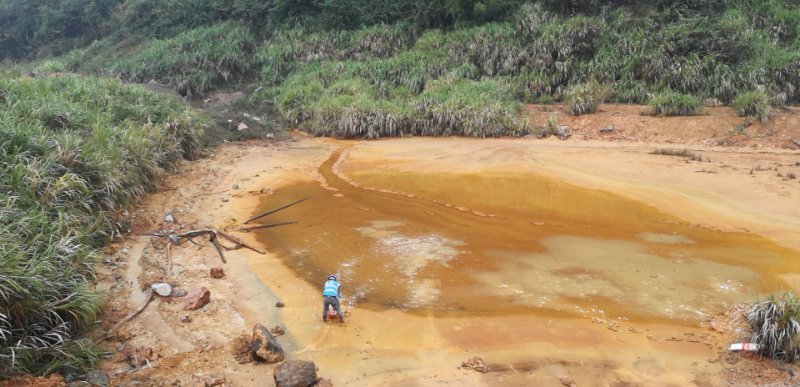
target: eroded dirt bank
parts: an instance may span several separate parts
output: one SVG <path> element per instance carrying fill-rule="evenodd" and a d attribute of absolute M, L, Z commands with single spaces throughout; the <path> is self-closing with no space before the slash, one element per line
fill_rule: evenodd
<path fill-rule="evenodd" d="M 109 340 L 108 347 L 114 354 L 105 366 L 117 384 L 131 383 L 196 385 L 209 376 L 224 375 L 232 385 L 259 386 L 271 382 L 271 365 L 237 363 L 232 353 L 237 336 L 250 333 L 254 324 L 283 325 L 288 333 L 279 339 L 291 358 L 315 360 L 320 374 L 337 385 L 480 385 L 497 383 L 539 385 L 631 383 L 635 384 L 716 385 L 731 380 L 726 370 L 742 366 L 720 349 L 727 339 L 704 324 L 678 326 L 658 323 L 639 324 L 596 318 L 556 318 L 521 316 L 453 318 L 355 307 L 345 327 L 319 323 L 319 285 L 307 282 L 273 253 L 262 255 L 244 249 L 228 252 L 228 264 L 222 265 L 211 245 L 185 245 L 173 250 L 173 268 L 168 273 L 163 241 L 145 234 L 165 228 L 191 229 L 209 227 L 232 230 L 290 183 L 305 180 L 322 181 L 318 168 L 337 150 L 347 149 L 338 169 L 344 175 L 365 168 L 461 173 L 496 170 L 545 175 L 582 187 L 610 192 L 642 202 L 699 227 L 763 235 L 788 249 L 800 250 L 799 181 L 785 176 L 800 173 L 796 151 L 698 148 L 705 161 L 693 162 L 679 157 L 650 154 L 657 144 L 543 140 L 405 139 L 354 143 L 302 137 L 274 146 L 259 143 L 224 145 L 211 158 L 187 165 L 182 173 L 168 180 L 163 190 L 147 198 L 131 212 L 132 236 L 110 248 L 113 252 L 101 268 L 101 284 L 109 289 L 111 296 L 106 328 L 143 300 L 140 290 L 155 281 L 165 281 L 187 291 L 199 285 L 211 289 L 211 303 L 203 309 L 187 313 L 179 298 L 157 299 Z M 495 372 L 484 374 L 458 368 L 462 361 L 481 355 Z M 146 355 L 151 365 L 131 373 L 129 364 Z M 217 280 L 207 274 L 210 266 L 224 266 L 227 276 Z M 162 222 L 168 212 L 176 217 L 174 226 Z M 237 233 L 249 242 L 257 243 L 256 235 Z M 274 307 L 280 300 L 286 307 Z M 187 315 L 191 322 L 180 322 Z"/>

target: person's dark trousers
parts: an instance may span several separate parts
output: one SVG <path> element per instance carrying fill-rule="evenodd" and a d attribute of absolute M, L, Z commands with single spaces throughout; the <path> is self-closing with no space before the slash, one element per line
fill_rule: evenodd
<path fill-rule="evenodd" d="M 328 307 L 330 305 L 332 305 L 334 309 L 337 313 L 340 322 L 344 322 L 343 316 L 338 298 L 333 296 L 324 296 L 323 309 L 323 313 L 322 317 L 324 322 L 326 319 Z"/>

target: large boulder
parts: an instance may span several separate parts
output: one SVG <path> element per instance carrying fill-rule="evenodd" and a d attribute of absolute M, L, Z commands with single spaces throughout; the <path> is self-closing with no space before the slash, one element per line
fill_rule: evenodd
<path fill-rule="evenodd" d="M 193 290 L 186 295 L 185 310 L 195 310 L 201 308 L 207 304 L 210 300 L 210 291 L 204 287 L 200 287 Z"/>
<path fill-rule="evenodd" d="M 306 387 L 313 386 L 317 382 L 316 367 L 313 361 L 291 360 L 278 365 L 274 369 L 274 380 L 277 387 Z"/>
<path fill-rule="evenodd" d="M 284 360 L 284 352 L 281 346 L 275 337 L 270 333 L 269 329 L 261 324 L 257 324 L 253 330 L 253 339 L 251 343 L 251 349 L 255 358 L 268 363 L 276 363 Z"/>

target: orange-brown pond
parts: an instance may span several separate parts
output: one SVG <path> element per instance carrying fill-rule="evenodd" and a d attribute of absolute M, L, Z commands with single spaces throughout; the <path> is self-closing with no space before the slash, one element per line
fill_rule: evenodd
<path fill-rule="evenodd" d="M 270 216 L 270 221 L 300 220 L 296 225 L 271 229 L 259 237 L 300 276 L 316 286 L 321 284 L 326 274 L 335 273 L 341 277 L 346 305 L 378 310 L 393 309 L 435 317 L 548 316 L 564 318 L 594 316 L 640 323 L 695 325 L 703 318 L 762 293 L 784 288 L 779 274 L 800 271 L 796 252 L 776 245 L 756 234 L 721 232 L 688 224 L 644 204 L 603 191 L 588 190 L 538 175 L 506 173 L 458 174 L 414 174 L 373 167 L 349 170 L 346 180 L 333 172 L 338 152 L 319 169 L 328 187 L 312 181 L 284 187 L 261 203 L 264 210 L 307 196 L 310 200 Z"/>

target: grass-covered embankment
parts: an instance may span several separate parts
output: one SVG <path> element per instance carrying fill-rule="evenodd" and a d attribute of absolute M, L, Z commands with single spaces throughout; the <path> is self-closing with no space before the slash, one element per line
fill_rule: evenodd
<path fill-rule="evenodd" d="M 118 223 L 120 212 L 137 197 L 154 188 L 159 178 L 181 160 L 197 158 L 201 150 L 205 121 L 182 102 L 139 86 L 128 86 L 112 80 L 72 75 L 61 75 L 28 77 L 17 71 L 0 71 L 0 245 L 0 379 L 15 373 L 45 374 L 58 370 L 80 370 L 98 363 L 100 353 L 94 345 L 80 334 L 93 326 L 102 304 L 102 295 L 93 288 L 93 265 L 96 250 L 108 242 L 121 227 Z"/>
<path fill-rule="evenodd" d="M 589 114 L 602 102 L 651 104 L 654 115 L 700 114 L 702 105 L 731 105 L 743 95 L 758 95 L 759 108 L 741 108 L 742 114 L 765 120 L 770 106 L 800 103 L 800 9 L 775 0 L 739 0 L 722 3 L 695 1 L 676 7 L 667 2 L 634 7 L 623 4 L 597 6 L 575 4 L 568 12 L 550 2 L 511 3 L 490 23 L 465 22 L 450 29 L 428 28 L 401 18 L 390 24 L 368 25 L 353 29 L 322 28 L 319 24 L 303 23 L 257 27 L 252 21 L 234 23 L 229 21 L 193 28 L 173 36 L 131 45 L 131 40 L 112 37 L 62 58 L 70 70 L 102 73 L 136 82 L 153 80 L 168 84 L 184 95 L 197 95 L 233 81 L 256 91 L 255 102 L 273 105 L 282 118 L 313 133 L 343 137 L 377 137 L 414 134 L 484 136 L 521 135 L 537 128 L 525 128 L 518 114 L 521 103 L 567 101 L 573 114 Z"/>

